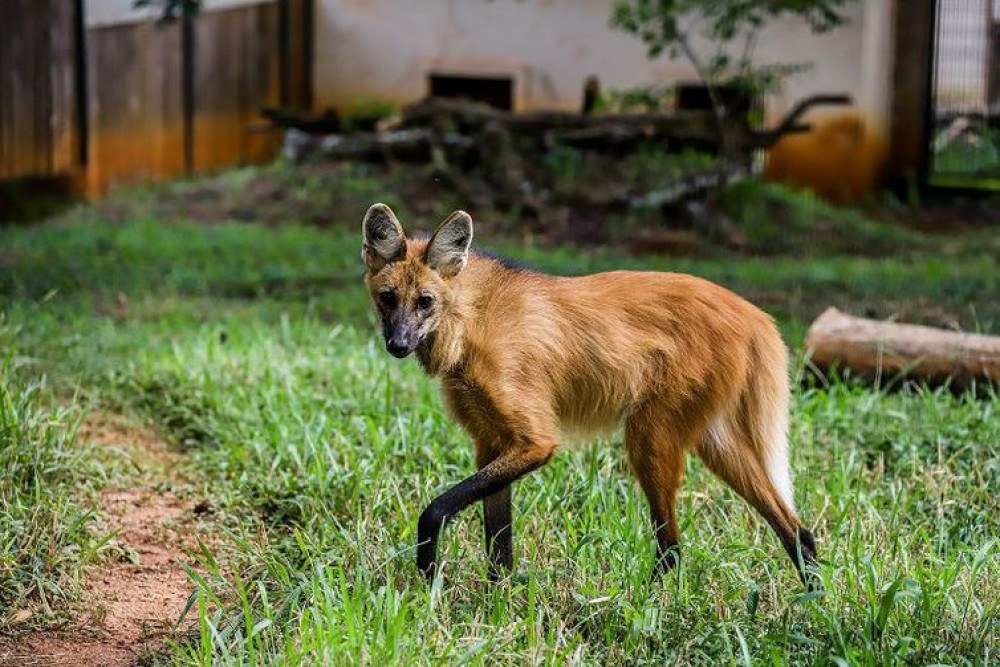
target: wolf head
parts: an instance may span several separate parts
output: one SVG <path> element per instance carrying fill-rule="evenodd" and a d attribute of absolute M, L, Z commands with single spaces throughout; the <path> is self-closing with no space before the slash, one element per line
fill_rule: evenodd
<path fill-rule="evenodd" d="M 428 335 L 434 332 L 442 318 L 454 302 L 454 279 L 466 265 L 473 236 L 472 218 L 463 211 L 455 211 L 439 227 L 429 240 L 407 238 L 396 216 L 388 206 L 379 203 L 370 207 L 364 218 L 362 226 L 363 241 L 362 256 L 367 268 L 365 281 L 380 321 L 387 350 L 398 359 L 410 355 Z"/>

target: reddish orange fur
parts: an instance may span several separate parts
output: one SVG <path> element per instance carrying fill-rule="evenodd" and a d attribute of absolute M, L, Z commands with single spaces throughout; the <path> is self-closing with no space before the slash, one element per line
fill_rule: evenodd
<path fill-rule="evenodd" d="M 568 432 L 607 430 L 624 423 L 627 454 L 649 501 L 661 546 L 678 543 L 673 499 L 682 480 L 685 453 L 693 452 L 767 518 L 788 549 L 793 549 L 802 528 L 792 505 L 786 446 L 788 387 L 786 351 L 772 318 L 742 298 L 706 280 L 682 274 L 620 271 L 570 278 L 508 268 L 494 259 L 471 252 L 463 270 L 445 279 L 424 262 L 427 240 L 406 239 L 404 257 L 368 273 L 365 280 L 374 300 L 381 289 L 396 289 L 403 304 L 430 290 L 439 304 L 428 327 L 434 331 L 416 351 L 426 371 L 440 380 L 448 407 L 474 440 L 480 468 L 502 457 L 513 466 L 538 467 L 556 452 Z"/>

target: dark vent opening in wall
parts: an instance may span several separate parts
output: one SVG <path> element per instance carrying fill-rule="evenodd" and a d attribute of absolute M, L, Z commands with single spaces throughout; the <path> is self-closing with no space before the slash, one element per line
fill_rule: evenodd
<path fill-rule="evenodd" d="M 513 79 L 509 77 L 458 76 L 452 75 L 430 74 L 429 78 L 430 96 L 435 97 L 458 98 L 484 103 L 496 108 L 509 111 L 513 110 Z"/>

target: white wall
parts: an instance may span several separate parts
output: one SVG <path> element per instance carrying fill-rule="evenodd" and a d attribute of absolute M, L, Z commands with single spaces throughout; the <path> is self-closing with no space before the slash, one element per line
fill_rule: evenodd
<path fill-rule="evenodd" d="M 314 92 L 316 107 L 346 107 L 353 101 L 378 99 L 407 104 L 425 95 L 427 73 L 433 70 L 487 75 L 501 73 L 515 75 L 517 104 L 520 109 L 578 109 L 585 78 L 596 74 L 604 89 L 694 79 L 693 71 L 683 61 L 647 60 L 643 45 L 633 37 L 609 27 L 612 0 L 316 0 Z M 770 26 L 761 36 L 756 56 L 761 63 L 815 62 L 813 70 L 791 79 L 771 109 L 778 114 L 806 95 L 818 92 L 851 93 L 873 114 L 882 115 L 887 102 L 879 92 L 888 80 L 889 17 L 893 0 L 868 0 L 851 9 L 852 24 L 825 35 L 813 36 L 805 26 L 791 21 Z M 877 84 L 863 85 L 864 78 L 876 77 Z M 871 21 L 883 16 L 884 26 Z"/>
<path fill-rule="evenodd" d="M 163 11 L 160 7 L 148 7 L 140 9 L 134 9 L 134 0 L 84 0 L 84 7 L 85 25 L 89 28 L 141 22 L 158 18 Z M 204 11 L 211 11 L 276 1 L 274 0 L 203 0 L 202 6 Z"/>

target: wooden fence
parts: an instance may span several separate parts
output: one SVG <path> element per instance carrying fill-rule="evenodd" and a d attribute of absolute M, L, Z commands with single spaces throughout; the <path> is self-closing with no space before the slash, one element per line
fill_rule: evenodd
<path fill-rule="evenodd" d="M 78 162 L 74 61 L 76 12 L 73 3 L 62 0 L 4 0 L 0 25 L 0 178 L 68 173 Z"/>
<path fill-rule="evenodd" d="M 310 0 L 270 0 L 206 12 L 163 26 L 150 19 L 86 27 L 83 0 L 6 0 L 0 31 L 0 179 L 30 176 L 69 178 L 89 193 L 100 193 L 117 183 L 164 178 L 271 159 L 280 139 L 258 119 L 263 106 L 309 107 L 311 6 Z"/>

